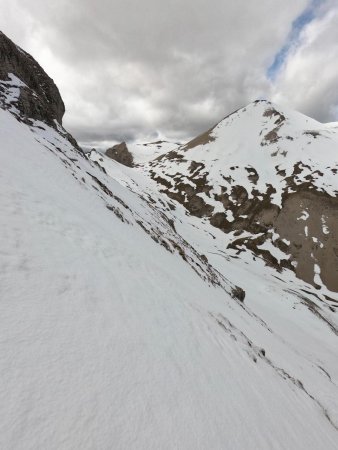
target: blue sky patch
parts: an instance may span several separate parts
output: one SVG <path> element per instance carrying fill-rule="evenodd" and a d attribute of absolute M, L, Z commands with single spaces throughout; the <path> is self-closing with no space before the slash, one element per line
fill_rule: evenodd
<path fill-rule="evenodd" d="M 296 46 L 299 39 L 300 34 L 304 27 L 316 18 L 319 6 L 327 0 L 311 0 L 310 3 L 304 11 L 293 21 L 290 33 L 289 34 L 285 43 L 275 56 L 273 63 L 271 64 L 267 71 L 267 75 L 270 80 L 274 80 L 279 71 L 287 57 L 291 47 Z"/>

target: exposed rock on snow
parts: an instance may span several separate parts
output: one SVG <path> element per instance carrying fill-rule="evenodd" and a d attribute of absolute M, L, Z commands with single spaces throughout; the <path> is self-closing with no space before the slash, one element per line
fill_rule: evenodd
<path fill-rule="evenodd" d="M 133 167 L 134 163 L 132 154 L 129 151 L 127 146 L 125 142 L 116 145 L 106 150 L 106 154 L 109 158 L 113 159 L 122 164 L 129 167 Z"/>

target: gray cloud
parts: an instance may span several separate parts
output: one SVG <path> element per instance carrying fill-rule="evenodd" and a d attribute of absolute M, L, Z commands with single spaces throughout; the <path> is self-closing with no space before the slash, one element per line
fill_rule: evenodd
<path fill-rule="evenodd" d="M 49 2 L 42 0 L 2 0 L 0 7 L 0 28 L 35 57 L 58 84 L 67 107 L 64 125 L 83 143 L 103 146 L 111 142 L 155 137 L 159 135 L 174 139 L 185 140 L 209 127 L 229 112 L 261 96 L 276 98 L 322 119 L 329 118 L 337 103 L 333 102 L 331 91 L 338 86 L 334 80 L 321 87 L 311 99 L 294 96 L 298 82 L 292 79 L 292 71 L 302 71 L 299 54 L 307 55 L 307 64 L 311 65 L 311 77 L 315 80 L 315 47 L 321 48 L 325 41 L 330 49 L 335 45 L 334 30 L 325 39 L 318 37 L 310 58 L 308 49 L 314 45 L 303 36 L 303 44 L 287 58 L 286 65 L 274 85 L 267 79 L 266 71 L 289 35 L 293 20 L 308 6 L 309 0 L 282 1 L 276 0 L 169 0 L 163 2 L 156 0 L 80 0 Z M 319 98 L 321 109 L 314 110 Z M 333 2 L 328 11 L 334 10 Z"/>

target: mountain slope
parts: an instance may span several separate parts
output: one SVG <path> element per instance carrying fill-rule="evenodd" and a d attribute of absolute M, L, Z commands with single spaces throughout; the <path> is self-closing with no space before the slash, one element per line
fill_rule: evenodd
<path fill-rule="evenodd" d="M 102 155 L 102 161 L 92 162 L 69 140 L 64 130 L 37 120 L 21 120 L 16 111 L 0 109 L 0 286 L 2 291 L 0 306 L 0 398 L 1 448 L 29 449 L 112 448 L 257 449 L 335 449 L 338 435 L 337 313 L 315 290 L 285 271 L 275 278 L 276 271 L 258 262 L 252 264 L 245 253 L 235 256 L 224 252 L 225 233 L 211 226 L 207 220 L 188 215 L 185 209 L 158 191 L 158 185 L 144 174 L 144 170 L 127 168 Z M 8 97 L 11 87 L 5 84 Z"/>
<path fill-rule="evenodd" d="M 172 254 L 156 243 L 134 222 L 130 211 L 140 211 L 139 199 L 112 180 L 104 180 L 119 200 L 109 197 L 110 210 L 106 206 L 106 196 L 95 189 L 91 176 L 106 177 L 80 157 L 68 165 L 53 147 L 35 134 L 6 113 L 0 112 L 2 160 L 1 194 L 2 198 L 2 256 L 1 284 L 5 293 L 0 315 L 3 343 L 1 404 L 2 446 L 20 448 L 79 448 L 108 447 L 113 443 L 116 448 L 170 448 L 177 446 L 188 448 L 222 448 L 225 441 L 233 448 L 271 448 L 270 442 L 276 442 L 277 448 L 312 448 L 334 448 L 337 436 L 336 382 L 338 378 L 335 354 L 336 334 L 304 306 L 297 306 L 297 315 L 292 309 L 292 296 L 283 293 L 287 305 L 279 304 L 280 314 L 287 317 L 285 324 L 279 319 L 278 331 L 230 297 L 224 290 L 204 282 L 177 253 Z M 68 154 L 72 151 L 67 142 L 60 139 L 57 145 Z M 280 338 L 281 329 L 284 337 L 297 335 L 296 346 Z M 111 210 L 115 207 L 123 212 L 124 222 Z M 320 355 L 317 365 L 313 367 L 314 353 Z M 306 349 L 310 341 L 313 346 L 310 354 Z M 81 173 L 86 181 L 76 179 Z M 309 332 L 315 324 L 316 333 Z M 51 131 L 47 139 L 52 142 Z"/>
<path fill-rule="evenodd" d="M 334 292 L 338 292 L 338 161 L 337 156 L 338 134 L 334 128 L 322 124 L 293 111 L 286 111 L 266 101 L 257 101 L 227 117 L 212 129 L 185 145 L 150 162 L 148 168 L 151 177 L 159 183 L 162 192 L 184 205 L 191 214 L 200 217 L 207 217 L 212 225 L 221 229 L 230 236 L 229 248 L 234 248 L 239 252 L 249 249 L 278 269 L 287 268 L 295 271 L 300 278 L 312 284 Z"/>

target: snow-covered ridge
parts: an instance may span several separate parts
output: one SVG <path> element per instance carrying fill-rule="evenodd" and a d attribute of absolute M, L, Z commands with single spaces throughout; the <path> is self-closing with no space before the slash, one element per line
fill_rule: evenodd
<path fill-rule="evenodd" d="M 295 164 L 299 162 L 306 164 L 311 164 L 311 169 L 305 170 L 298 176 L 298 183 L 304 180 L 306 176 L 319 169 L 325 170 L 325 177 L 317 176 L 313 181 L 316 187 L 333 195 L 337 195 L 336 170 L 338 166 L 336 147 L 338 143 L 338 133 L 331 127 L 320 123 L 297 112 L 283 109 L 269 102 L 259 100 L 237 111 L 223 120 L 211 130 L 206 138 L 209 141 L 196 145 L 186 144 L 181 147 L 184 161 L 180 165 L 180 169 L 189 175 L 189 162 L 194 160 L 207 165 L 210 180 L 219 184 L 222 177 L 228 174 L 233 178 L 233 184 L 237 183 L 245 187 L 250 197 L 254 188 L 265 193 L 269 184 L 276 188 L 276 192 L 272 194 L 271 199 L 277 205 L 281 204 L 283 191 L 288 187 L 286 178 L 292 176 Z M 254 183 L 250 178 L 250 167 L 260 172 L 259 176 Z M 278 172 L 285 172 L 282 177 Z M 163 161 L 167 159 L 164 154 Z"/>
<path fill-rule="evenodd" d="M 338 129 L 338 122 L 332 122 L 330 123 L 326 123 L 325 126 L 330 128 L 334 128 Z"/>
<path fill-rule="evenodd" d="M 142 164 L 148 162 L 169 151 L 175 149 L 180 145 L 179 143 L 162 140 L 151 142 L 138 142 L 128 143 L 128 150 L 132 153 L 134 160 L 135 164 Z"/>

